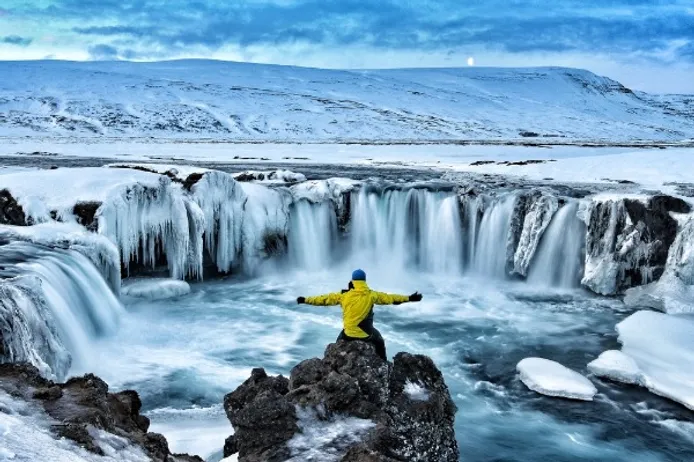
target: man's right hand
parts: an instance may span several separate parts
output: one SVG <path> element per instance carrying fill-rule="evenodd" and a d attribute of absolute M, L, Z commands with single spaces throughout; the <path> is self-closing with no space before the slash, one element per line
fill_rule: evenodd
<path fill-rule="evenodd" d="M 297 304 L 302 304 L 306 303 L 306 301 L 305 297 L 301 296 L 297 298 Z M 421 300 L 421 295 L 420 298 Z"/>
<path fill-rule="evenodd" d="M 423 296 L 418 292 L 416 292 L 409 296 L 409 301 L 412 302 L 419 302 L 422 300 Z"/>

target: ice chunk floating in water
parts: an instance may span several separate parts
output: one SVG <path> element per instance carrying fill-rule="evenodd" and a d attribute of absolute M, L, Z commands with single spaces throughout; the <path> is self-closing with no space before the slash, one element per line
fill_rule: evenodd
<path fill-rule="evenodd" d="M 172 298 L 190 293 L 190 285 L 184 281 L 172 279 L 148 278 L 131 281 L 126 281 L 122 289 L 122 294 L 128 296 L 153 300 Z"/>
<path fill-rule="evenodd" d="M 589 363 L 587 368 L 597 376 L 607 378 L 619 382 L 631 384 L 641 384 L 643 380 L 641 372 L 635 361 L 630 357 L 618 350 L 608 350 L 603 353 L 595 360 Z"/>
<path fill-rule="evenodd" d="M 518 363 L 517 368 L 522 382 L 530 389 L 544 395 L 579 400 L 592 401 L 597 391 L 594 385 L 586 378 L 580 374 L 554 361 L 541 358 L 526 358 Z"/>
<path fill-rule="evenodd" d="M 690 315 L 669 315 L 648 311 L 639 311 L 617 325 L 620 341 L 623 345 L 622 352 L 633 359 L 642 374 L 641 384 L 654 393 L 678 402 L 690 409 L 694 410 L 694 333 L 694 317 Z"/>

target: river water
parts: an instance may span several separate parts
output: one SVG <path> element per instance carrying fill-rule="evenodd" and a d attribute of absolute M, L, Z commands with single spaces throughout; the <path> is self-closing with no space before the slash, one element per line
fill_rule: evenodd
<path fill-rule="evenodd" d="M 348 234 L 342 238 L 331 207 L 296 203 L 290 215 L 289 251 L 286 258 L 266 261 L 254 274 L 192 284 L 192 293 L 171 300 L 151 301 L 124 298 L 125 311 L 116 330 L 90 338 L 70 373 L 95 372 L 116 389 L 132 388 L 139 392 L 153 429 L 166 435 L 173 451 L 196 453 L 212 461 L 220 460 L 224 440 L 232 431 L 221 406 L 223 396 L 245 380 L 253 367 L 263 367 L 271 374 L 286 374 L 301 360 L 322 355 L 326 345 L 334 340 L 341 328 L 341 309 L 298 305 L 295 298 L 345 289 L 353 268 L 364 268 L 370 285 L 376 290 L 406 294 L 419 291 L 425 295 L 422 303 L 376 308 L 376 324 L 386 340 L 390 357 L 400 350 L 430 355 L 441 369 L 458 408 L 456 431 L 463 461 L 673 461 L 694 460 L 692 412 L 640 389 L 593 379 L 599 391 L 594 402 L 576 402 L 540 396 L 523 387 L 514 369 L 525 356 L 550 358 L 586 375 L 586 365 L 604 350 L 618 348 L 614 326 L 630 314 L 620 300 L 595 296 L 579 287 L 583 228 L 576 215 L 577 203 L 569 201 L 554 217 L 530 267 L 528 282 L 506 278 L 506 240 L 515 196 L 503 195 L 480 216 L 470 204 L 462 213 L 451 190 L 365 190 L 353 196 Z"/>

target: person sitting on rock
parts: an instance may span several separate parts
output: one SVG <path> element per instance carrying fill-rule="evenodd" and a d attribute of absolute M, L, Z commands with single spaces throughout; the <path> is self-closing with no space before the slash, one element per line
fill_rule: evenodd
<path fill-rule="evenodd" d="M 328 306 L 341 305 L 343 310 L 343 328 L 336 341 L 345 341 L 360 340 L 372 343 L 375 347 L 377 353 L 383 360 L 387 360 L 385 342 L 379 331 L 373 325 L 374 314 L 373 309 L 374 305 L 397 305 L 407 302 L 418 302 L 422 300 L 422 295 L 417 292 L 411 295 L 388 294 L 371 290 L 366 283 L 366 275 L 363 270 L 357 269 L 352 274 L 352 278 L 347 289 L 339 293 L 332 293 L 311 297 L 297 297 L 297 303 L 318 306 Z"/>

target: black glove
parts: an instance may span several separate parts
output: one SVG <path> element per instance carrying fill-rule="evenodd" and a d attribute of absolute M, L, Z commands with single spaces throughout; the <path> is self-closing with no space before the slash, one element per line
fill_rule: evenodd
<path fill-rule="evenodd" d="M 297 304 L 302 304 L 306 303 L 306 301 L 305 297 L 301 296 L 297 298 Z M 421 300 L 421 295 L 420 298 Z"/>
<path fill-rule="evenodd" d="M 423 296 L 418 292 L 416 292 L 409 296 L 409 301 L 412 302 L 418 302 L 422 300 Z"/>

